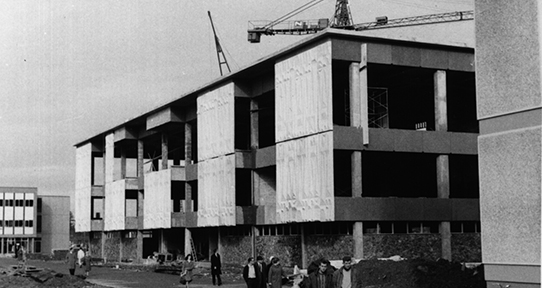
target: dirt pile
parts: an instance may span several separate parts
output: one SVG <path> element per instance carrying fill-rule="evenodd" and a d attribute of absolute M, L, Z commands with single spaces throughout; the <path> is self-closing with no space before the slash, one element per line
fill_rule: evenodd
<path fill-rule="evenodd" d="M 8 269 L 0 269 L 0 288 L 9 287 L 31 288 L 36 287 L 70 287 L 74 288 L 83 287 L 94 287 L 98 288 L 104 286 L 95 285 L 86 281 L 79 276 L 75 276 L 62 274 L 49 269 L 46 269 L 38 272 L 26 273 L 21 273 Z"/>
<path fill-rule="evenodd" d="M 391 261 L 373 260 L 363 260 L 353 266 L 356 271 L 356 275 L 360 275 L 360 278 L 354 287 L 361 288 L 433 288 L 437 287 L 442 288 L 485 288 L 486 284 L 483 273 L 483 269 L 480 267 L 470 269 L 465 267 L 459 263 L 452 263 L 446 260 L 432 261 L 416 259 L 416 260 Z"/>

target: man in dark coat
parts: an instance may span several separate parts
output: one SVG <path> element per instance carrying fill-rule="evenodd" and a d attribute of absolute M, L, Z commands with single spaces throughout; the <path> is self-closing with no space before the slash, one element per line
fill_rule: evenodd
<path fill-rule="evenodd" d="M 306 288 L 333 288 L 333 272 L 329 270 L 330 262 L 326 259 L 321 260 L 317 270 L 313 272 L 309 275 L 307 283 Z"/>
<path fill-rule="evenodd" d="M 217 283 L 219 287 L 222 283 L 221 278 L 221 259 L 217 249 L 214 249 L 213 253 L 211 257 L 211 268 L 212 282 L 214 286 Z M 215 277 L 217 281 L 215 282 Z"/>
<path fill-rule="evenodd" d="M 258 287 L 262 288 L 266 288 L 267 286 L 267 278 L 268 270 L 267 265 L 264 261 L 263 257 L 261 256 L 257 256 L 257 265 L 256 265 L 260 272 L 261 276 L 260 278 Z"/>
<path fill-rule="evenodd" d="M 247 265 L 244 266 L 243 273 L 243 278 L 247 284 L 247 288 L 258 288 L 259 282 L 261 278 L 261 274 L 259 269 L 255 263 L 255 262 L 253 257 L 249 257 L 247 261 Z"/>

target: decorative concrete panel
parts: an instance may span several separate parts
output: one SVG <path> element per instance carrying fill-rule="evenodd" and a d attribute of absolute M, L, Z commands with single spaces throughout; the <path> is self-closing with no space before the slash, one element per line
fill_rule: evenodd
<path fill-rule="evenodd" d="M 75 187 L 74 201 L 75 205 L 74 210 L 75 228 L 76 232 L 85 232 L 90 231 L 91 227 L 90 223 L 91 213 L 91 196 L 92 184 L 91 180 L 92 170 L 92 143 L 88 143 L 76 148 Z"/>
<path fill-rule="evenodd" d="M 230 83 L 210 91 L 197 98 L 197 115 L 198 119 L 197 132 L 198 154 L 198 160 L 200 161 L 227 154 L 234 153 L 235 150 L 234 145 L 234 109 L 235 105 L 234 96 L 234 83 Z"/>
<path fill-rule="evenodd" d="M 333 132 L 327 132 L 277 144 L 277 168 L 276 219 L 277 223 L 316 221 L 334 221 L 333 152 Z"/>
<path fill-rule="evenodd" d="M 168 169 L 145 174 L 143 211 L 144 213 L 144 229 L 171 228 L 171 215 L 172 211 L 171 188 L 171 171 Z"/>
<path fill-rule="evenodd" d="M 121 230 L 125 229 L 125 190 L 126 180 L 120 180 L 110 183 L 106 183 L 106 189 L 105 187 L 106 194 L 104 206 L 105 206 L 104 231 Z"/>
<path fill-rule="evenodd" d="M 233 226 L 236 224 L 235 205 L 235 154 L 231 154 L 198 162 L 198 218 L 197 223 L 199 227 L 218 226 Z"/>
<path fill-rule="evenodd" d="M 540 241 L 541 183 L 541 127 L 499 133 L 479 137 L 480 204 L 481 208 L 482 234 L 483 261 L 489 263 L 540 263 Z"/>
<path fill-rule="evenodd" d="M 275 130 L 277 142 L 304 136 L 332 129 L 332 108 L 331 41 L 327 41 L 311 49 L 306 50 L 275 64 L 275 101 L 276 105 L 275 114 L 276 123 Z"/>
<path fill-rule="evenodd" d="M 476 77 L 478 118 L 482 119 L 492 116 L 541 106 L 542 101 L 541 86 L 539 29 L 540 5 L 539 1 L 509 0 L 477 0 L 475 8 L 476 14 Z"/>

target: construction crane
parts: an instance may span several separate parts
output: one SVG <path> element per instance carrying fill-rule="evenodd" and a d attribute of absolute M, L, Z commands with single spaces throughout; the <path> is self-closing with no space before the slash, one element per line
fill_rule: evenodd
<path fill-rule="evenodd" d="M 223 76 L 223 72 L 222 67 L 224 64 L 228 70 L 228 72 L 231 72 L 230 68 L 222 48 L 220 44 L 220 42 L 215 30 L 210 11 L 208 11 L 208 14 L 213 32 L 214 36 L 217 53 L 217 57 L 221 76 Z"/>
<path fill-rule="evenodd" d="M 252 43 L 259 43 L 262 35 L 302 35 L 316 33 L 329 27 L 341 29 L 360 31 L 365 30 L 399 27 L 429 24 L 433 24 L 460 21 L 469 20 L 474 20 L 474 15 L 473 11 L 463 11 L 424 15 L 411 17 L 392 19 L 385 17 L 377 17 L 375 22 L 371 22 L 358 24 L 353 24 L 348 3 L 348 0 L 337 0 L 334 16 L 332 20 L 324 18 L 313 20 L 305 20 L 283 21 L 300 12 L 292 15 L 288 14 L 274 21 L 249 21 L 248 37 L 248 41 Z M 317 3 L 321 1 L 312 1 L 307 4 Z M 314 4 L 302 10 L 303 11 L 315 5 Z"/>

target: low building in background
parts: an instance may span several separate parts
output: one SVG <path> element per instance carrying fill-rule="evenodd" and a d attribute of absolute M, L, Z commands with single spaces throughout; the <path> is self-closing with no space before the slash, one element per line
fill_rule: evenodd
<path fill-rule="evenodd" d="M 13 253 L 15 244 L 19 243 L 25 247 L 28 253 L 50 255 L 54 249 L 67 249 L 69 246 L 69 223 L 70 201 L 68 196 L 48 196 L 38 195 L 38 189 L 34 187 L 0 187 L 0 254 L 8 254 Z"/>

